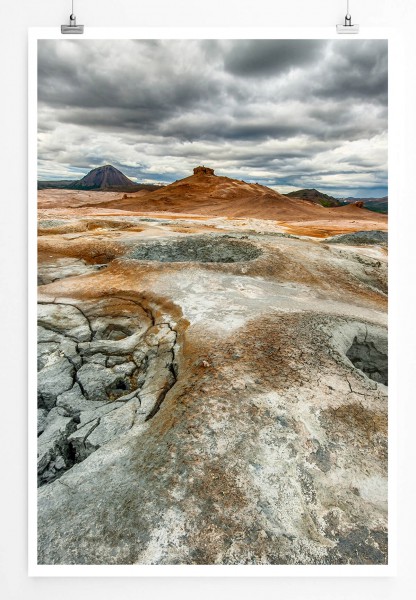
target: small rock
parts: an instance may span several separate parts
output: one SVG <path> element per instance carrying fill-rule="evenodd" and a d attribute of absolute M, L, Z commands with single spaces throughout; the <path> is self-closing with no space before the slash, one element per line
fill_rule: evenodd
<path fill-rule="evenodd" d="M 38 479 L 39 485 L 52 481 L 58 477 L 61 471 L 72 465 L 67 438 L 76 427 L 75 422 L 70 418 L 57 415 L 52 419 L 48 416 L 50 422 L 38 439 Z"/>
<path fill-rule="evenodd" d="M 50 410 L 55 404 L 58 396 L 68 390 L 72 387 L 75 370 L 73 366 L 66 357 L 60 357 L 58 352 L 56 354 L 49 356 L 48 361 L 38 375 L 38 395 L 40 406 Z"/>
<path fill-rule="evenodd" d="M 120 436 L 128 431 L 134 424 L 137 412 L 140 407 L 140 403 L 138 399 L 135 398 L 125 404 L 120 408 L 107 414 L 101 418 L 99 424 L 91 433 L 88 437 L 88 440 L 90 444 L 96 447 L 100 447 L 114 438 Z"/>
<path fill-rule="evenodd" d="M 79 411 L 89 410 L 100 407 L 107 402 L 107 398 L 104 402 L 99 402 L 87 400 L 83 395 L 78 383 L 75 383 L 71 389 L 58 396 L 57 400 L 56 405 L 64 407 L 70 414 L 81 412 Z"/>
<path fill-rule="evenodd" d="M 49 412 L 45 409 L 38 409 L 37 414 L 37 433 L 38 437 L 45 429 L 46 425 L 46 420 L 48 413 Z"/>
<path fill-rule="evenodd" d="M 47 328 L 52 329 L 66 336 L 72 337 L 79 341 L 88 341 L 91 337 L 91 333 L 87 319 L 76 307 L 71 305 L 48 303 L 48 304 L 38 304 L 38 320 L 39 324 Z"/>
<path fill-rule="evenodd" d="M 115 365 L 119 365 L 124 363 L 126 361 L 126 357 L 124 356 L 109 356 L 107 359 L 107 367 L 110 368 L 114 367 Z"/>
<path fill-rule="evenodd" d="M 91 356 L 85 356 L 84 358 L 85 362 L 89 362 L 93 363 L 98 364 L 105 367 L 106 365 L 107 357 L 105 354 L 101 353 L 97 353 Z M 125 359 L 123 357 L 123 363 Z"/>
<path fill-rule="evenodd" d="M 116 389 L 118 380 L 120 379 L 120 375 L 113 372 L 113 370 L 94 363 L 86 363 L 78 370 L 77 374 L 78 380 L 82 386 L 88 400 L 99 401 L 105 401 L 110 399 L 109 389 L 111 388 L 112 395 L 117 394 Z M 119 396 L 126 391 L 127 387 L 119 388 Z"/>

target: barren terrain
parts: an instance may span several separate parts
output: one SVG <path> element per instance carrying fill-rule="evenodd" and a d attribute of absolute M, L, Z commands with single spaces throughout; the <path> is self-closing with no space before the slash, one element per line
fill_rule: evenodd
<path fill-rule="evenodd" d="M 387 282 L 387 217 L 355 206 L 326 208 L 310 201 L 287 198 L 267 188 L 201 172 L 157 191 L 128 194 L 46 189 L 39 192 L 38 478 L 39 482 L 38 531 L 39 564 L 383 564 L 387 562 Z"/>

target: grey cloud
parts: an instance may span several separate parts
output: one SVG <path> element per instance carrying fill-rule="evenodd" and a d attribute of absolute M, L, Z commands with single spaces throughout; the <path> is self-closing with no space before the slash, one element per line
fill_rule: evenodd
<path fill-rule="evenodd" d="M 238 172 L 243 179 L 263 181 L 294 182 L 315 174 L 318 180 L 328 174 L 357 173 L 367 170 L 370 179 L 386 182 L 386 154 L 382 144 L 387 127 L 387 42 L 376 40 L 332 41 L 314 40 L 148 40 L 51 40 L 39 42 L 38 80 L 39 90 L 39 159 L 45 173 L 48 161 L 58 178 L 60 163 L 65 174 L 74 167 L 87 169 L 109 161 L 132 177 L 168 181 L 186 175 L 195 161 L 211 161 L 219 171 Z M 380 149 L 374 157 L 370 151 L 370 144 Z M 343 157 L 340 165 L 336 161 L 340 151 Z M 322 190 L 329 189 L 330 184 L 322 182 Z"/>
<path fill-rule="evenodd" d="M 272 116 L 267 108 L 261 111 L 255 105 L 242 116 L 230 108 L 227 113 L 221 106 L 208 112 L 198 108 L 196 112 L 176 110 L 151 105 L 141 108 L 93 108 L 89 111 L 82 108 L 74 108 L 70 113 L 65 109 L 57 109 L 56 115 L 61 123 L 75 124 L 92 128 L 102 131 L 122 131 L 132 134 L 145 134 L 167 138 L 175 138 L 179 140 L 241 140 L 262 141 L 273 138 L 286 139 L 302 134 L 318 139 L 345 139 L 354 140 L 364 136 L 370 137 L 384 130 L 386 126 L 385 116 L 377 113 L 372 105 L 368 105 L 368 110 L 360 116 L 353 112 L 349 103 L 340 101 L 335 108 L 311 110 L 307 108 L 301 118 Z"/>
<path fill-rule="evenodd" d="M 364 40 L 361 44 L 357 45 L 351 40 L 338 45 L 332 41 L 330 48 L 332 52 L 327 65 L 327 70 L 323 71 L 322 76 L 316 83 L 313 93 L 322 97 L 343 98 L 372 99 L 376 102 L 387 103 L 387 42 L 382 40 Z"/>
<path fill-rule="evenodd" d="M 54 42 L 49 41 L 41 43 L 39 52 L 38 91 L 39 101 L 44 102 L 51 106 L 78 108 L 95 111 L 108 109 L 144 112 L 158 111 L 163 113 L 187 108 L 203 101 L 210 94 L 218 94 L 218 85 L 213 78 L 197 77 L 191 72 L 182 72 L 172 59 L 164 45 L 134 42 L 113 41 L 114 55 L 103 54 L 103 42 L 77 42 L 63 40 L 63 49 Z"/>
<path fill-rule="evenodd" d="M 321 40 L 240 40 L 239 44 L 233 43 L 224 56 L 224 66 L 225 70 L 236 75 L 246 77 L 256 77 L 278 75 L 297 67 L 306 65 L 314 61 L 323 50 L 326 44 Z"/>

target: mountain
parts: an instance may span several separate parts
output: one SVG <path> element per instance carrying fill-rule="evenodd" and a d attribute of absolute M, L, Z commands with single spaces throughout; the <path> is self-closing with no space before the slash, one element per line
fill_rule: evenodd
<path fill-rule="evenodd" d="M 323 193 L 315 189 L 303 189 L 284 194 L 288 197 L 293 198 L 298 198 L 320 204 L 325 207 L 331 207 L 340 206 L 341 202 L 337 199 L 333 197 Z"/>
<path fill-rule="evenodd" d="M 73 183 L 70 187 L 73 189 L 91 190 L 115 188 L 125 188 L 134 187 L 134 183 L 120 171 L 111 165 L 104 165 L 106 166 L 99 167 L 92 170 L 80 180 Z"/>
<path fill-rule="evenodd" d="M 106 165 L 92 170 L 80 180 L 44 181 L 38 181 L 38 190 L 45 189 L 65 189 L 84 190 L 132 192 L 143 190 L 151 191 L 159 188 L 162 186 L 147 184 L 136 184 L 123 174 L 122 172 L 111 165 Z"/>
<path fill-rule="evenodd" d="M 388 196 L 380 198 L 358 198 L 350 197 L 343 199 L 343 203 L 350 204 L 361 200 L 364 204 L 364 208 L 376 212 L 384 214 L 388 214 Z"/>

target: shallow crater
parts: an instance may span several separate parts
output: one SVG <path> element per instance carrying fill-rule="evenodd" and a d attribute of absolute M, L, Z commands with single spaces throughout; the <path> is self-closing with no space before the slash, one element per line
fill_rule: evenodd
<path fill-rule="evenodd" d="M 248 261 L 254 260 L 262 254 L 262 250 L 252 243 L 235 239 L 222 237 L 197 236 L 193 236 L 185 239 L 170 240 L 164 241 L 154 241 L 138 244 L 127 256 L 127 258 L 146 261 L 171 262 L 197 262 L 220 263 L 230 263 Z"/>

